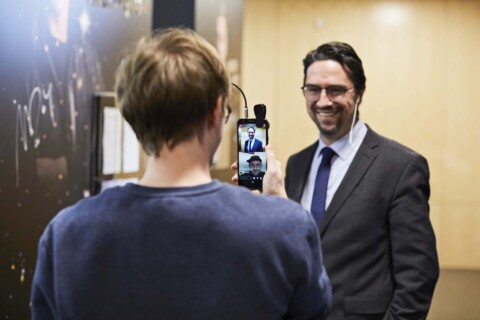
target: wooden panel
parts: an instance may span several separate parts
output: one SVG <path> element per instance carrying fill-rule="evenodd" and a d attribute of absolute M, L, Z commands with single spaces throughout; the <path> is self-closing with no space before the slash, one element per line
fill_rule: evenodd
<path fill-rule="evenodd" d="M 268 116 L 272 124 L 270 137 L 278 158 L 284 164 L 289 156 L 313 142 L 318 136 L 318 131 L 305 112 L 305 104 L 299 88 L 303 79 L 302 60 L 308 51 L 327 41 L 336 40 L 351 43 L 363 61 L 367 79 L 367 89 L 360 109 L 362 119 L 375 130 L 412 148 L 427 157 L 431 172 L 431 214 L 438 241 L 441 265 L 458 268 L 480 268 L 480 255 L 468 253 L 478 248 L 477 232 L 480 228 L 480 199 L 478 190 L 480 154 L 479 148 L 480 126 L 475 121 L 480 118 L 476 77 L 480 72 L 478 57 L 480 50 L 480 1 L 433 1 L 363 1 L 347 0 L 332 2 L 309 0 L 245 0 L 243 84 L 251 101 L 267 103 Z"/>
<path fill-rule="evenodd" d="M 480 193 L 478 185 L 480 178 L 480 172 L 479 168 L 480 160 L 479 142 L 480 138 L 480 126 L 478 122 L 480 118 L 480 105 L 478 95 L 478 76 L 480 72 L 480 64 L 478 60 L 480 49 L 480 1 L 461 1 L 461 6 L 452 1 L 448 5 L 448 24 L 449 28 L 445 30 L 448 41 L 448 47 L 443 48 L 449 54 L 445 64 L 446 74 L 444 86 L 446 104 L 445 109 L 448 119 L 446 126 L 446 145 L 444 156 L 445 182 L 445 199 L 447 204 L 455 204 L 459 202 L 466 205 L 480 207 Z M 480 214 L 479 209 L 476 214 Z"/>
<path fill-rule="evenodd" d="M 245 11 L 242 54 L 244 58 L 249 59 L 248 63 L 242 65 L 242 86 L 246 95 L 249 106 L 250 116 L 254 118 L 253 109 L 254 105 L 260 103 L 267 105 L 267 118 L 271 118 L 274 106 L 273 99 L 274 99 L 275 77 L 274 69 L 278 63 L 274 54 L 275 40 L 273 36 L 275 32 L 274 28 L 276 27 L 275 16 L 272 12 L 275 8 L 274 1 L 261 1 L 245 2 Z M 252 11 L 253 15 L 246 13 Z M 243 117 L 243 112 L 240 116 Z"/>
<path fill-rule="evenodd" d="M 460 203 L 444 205 L 442 221 L 443 219 L 442 231 L 443 257 L 442 262 L 444 267 L 453 268 L 478 269 L 480 258 L 480 235 L 478 226 L 480 226 L 480 217 L 479 213 L 480 209 L 478 206 L 470 206 Z"/>

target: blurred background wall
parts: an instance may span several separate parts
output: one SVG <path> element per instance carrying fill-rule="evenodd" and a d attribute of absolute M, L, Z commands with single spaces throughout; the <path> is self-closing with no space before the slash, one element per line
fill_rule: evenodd
<path fill-rule="evenodd" d="M 9 0 L 1 2 L 0 9 L 0 319 L 30 319 L 29 297 L 32 277 L 35 266 L 38 239 L 49 221 L 58 211 L 82 198 L 90 195 L 90 163 L 92 152 L 92 113 L 94 91 L 111 91 L 113 87 L 113 75 L 123 49 L 141 37 L 150 34 L 152 0 L 132 1 L 74 0 Z"/>

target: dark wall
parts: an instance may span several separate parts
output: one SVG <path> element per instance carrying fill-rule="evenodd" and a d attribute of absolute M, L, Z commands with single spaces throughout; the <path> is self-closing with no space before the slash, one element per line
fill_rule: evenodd
<path fill-rule="evenodd" d="M 151 1 L 145 1 L 142 14 L 134 14 L 138 8 L 115 8 L 96 5 L 99 1 L 89 0 L 61 1 L 66 7 L 58 7 L 59 1 L 45 0 L 8 0 L 3 2 L 0 12 L 0 277 L 0 319 L 29 319 L 29 295 L 35 263 L 38 238 L 50 219 L 61 209 L 88 195 L 90 168 L 91 111 L 93 91 L 113 90 L 113 75 L 122 49 L 142 36 L 149 34 L 151 29 Z"/>
<path fill-rule="evenodd" d="M 94 91 L 112 91 L 114 71 L 119 62 L 123 50 L 153 29 L 174 26 L 182 26 L 196 29 L 218 47 L 218 16 L 225 16 L 228 20 L 228 41 L 224 41 L 224 60 L 231 66 L 232 81 L 239 77 L 240 40 L 242 0 L 201 0 L 197 3 L 193 0 L 145 0 L 142 8 L 123 6 L 141 1 L 71 0 L 5 0 L 0 11 L 0 319 L 30 319 L 29 297 L 36 256 L 38 239 L 48 222 L 62 209 L 89 195 L 90 182 L 91 134 L 91 122 Z"/>

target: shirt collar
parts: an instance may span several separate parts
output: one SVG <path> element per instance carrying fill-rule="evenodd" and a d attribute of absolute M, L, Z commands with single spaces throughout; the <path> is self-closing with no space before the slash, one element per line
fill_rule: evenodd
<path fill-rule="evenodd" d="M 347 159 L 350 153 L 354 151 L 354 146 L 362 141 L 364 136 L 363 132 L 367 130 L 366 126 L 360 118 L 354 126 L 353 131 L 352 144 L 349 143 L 350 130 L 346 135 L 331 144 L 329 147 L 335 151 L 338 157 L 339 157 L 343 160 Z M 318 157 L 322 149 L 327 146 L 320 137 L 319 139 L 319 146 L 317 150 L 316 156 Z"/>

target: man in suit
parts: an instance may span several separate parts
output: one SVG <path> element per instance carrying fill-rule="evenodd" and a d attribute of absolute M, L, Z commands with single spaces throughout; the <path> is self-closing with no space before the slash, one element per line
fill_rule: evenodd
<path fill-rule="evenodd" d="M 255 128 L 250 126 L 247 130 L 247 132 L 249 139 L 245 141 L 244 150 L 244 152 L 250 153 L 259 152 L 263 151 L 263 145 L 261 140 L 254 138 L 255 134 Z"/>
<path fill-rule="evenodd" d="M 329 319 L 426 319 L 439 272 L 435 238 L 429 217 L 429 171 L 426 159 L 417 153 L 376 133 L 359 119 L 358 109 L 365 91 L 366 79 L 361 61 L 352 47 L 344 43 L 332 42 L 323 45 L 308 53 L 304 61 L 304 84 L 302 88 L 306 101 L 307 112 L 319 130 L 319 140 L 300 152 L 291 156 L 287 163 L 285 184 L 288 196 L 313 212 L 326 210 L 317 222 L 321 236 L 325 265 L 333 285 L 333 304 Z M 322 150 L 325 146 L 333 149 L 326 195 L 325 208 L 315 208 L 314 196 L 316 175 L 323 156 Z"/>

